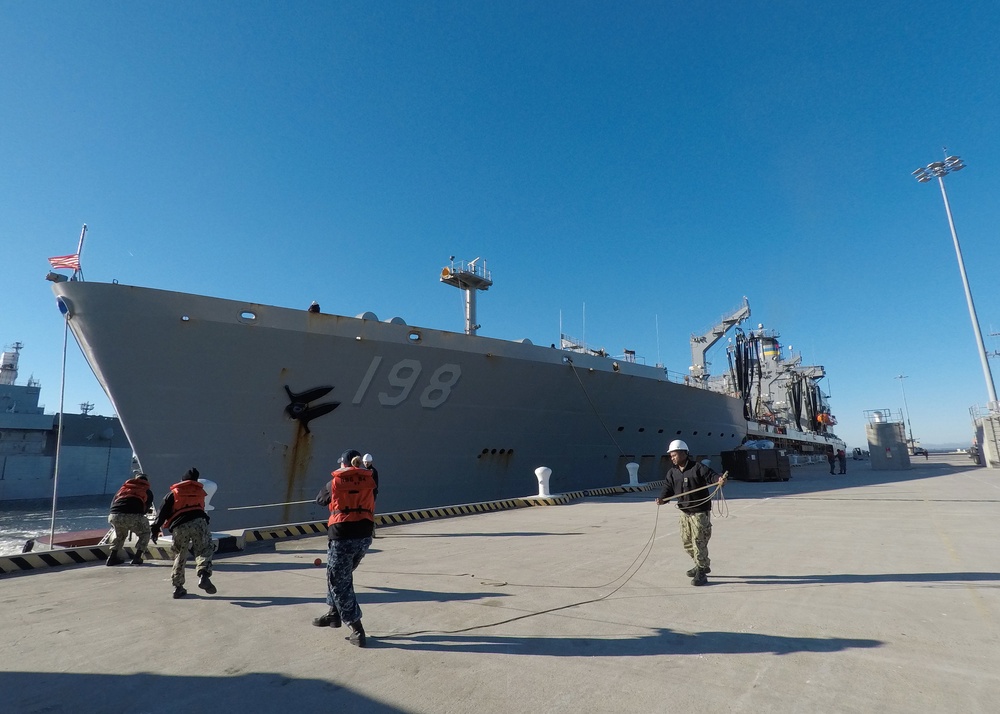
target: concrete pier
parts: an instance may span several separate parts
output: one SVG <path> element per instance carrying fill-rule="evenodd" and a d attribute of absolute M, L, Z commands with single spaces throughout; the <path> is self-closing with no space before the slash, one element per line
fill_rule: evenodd
<path fill-rule="evenodd" d="M 789 482 L 728 483 L 723 515 L 714 515 L 709 585 L 694 588 L 684 573 L 692 564 L 680 545 L 674 504 L 656 508 L 652 491 L 579 499 L 563 505 L 514 509 L 384 527 L 354 577 L 370 645 L 362 651 L 345 642 L 346 630 L 312 627 L 310 619 L 324 612 L 325 580 L 325 535 L 248 543 L 245 551 L 216 557 L 214 597 L 199 591 L 189 563 L 186 599 L 172 600 L 167 561 L 109 568 L 99 562 L 0 576 L 0 709 L 11 712 L 125 713 L 350 711 L 365 712 L 900 712 L 995 712 L 1000 695 L 1000 477 L 962 457 L 930 456 L 903 472 L 872 471 L 866 462 L 848 461 L 848 475 L 831 477 L 825 464 L 796 467 Z"/>

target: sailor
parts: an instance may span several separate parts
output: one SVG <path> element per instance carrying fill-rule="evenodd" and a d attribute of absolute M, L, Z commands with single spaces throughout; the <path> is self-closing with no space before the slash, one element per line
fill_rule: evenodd
<path fill-rule="evenodd" d="M 313 313 L 320 313 L 320 308 L 319 303 L 313 300 L 307 310 L 308 312 Z"/>
<path fill-rule="evenodd" d="M 673 440 L 667 448 L 673 465 L 666 475 L 665 484 L 655 502 L 661 506 L 676 495 L 680 512 L 680 532 L 683 546 L 694 561 L 694 567 L 687 571 L 687 576 L 692 578 L 691 585 L 700 586 L 707 584 L 707 574 L 711 572 L 708 545 L 712 533 L 711 516 L 711 492 L 708 487 L 716 482 L 720 488 L 726 483 L 726 474 L 717 474 L 710 466 L 690 460 L 688 445 L 683 440 Z"/>
<path fill-rule="evenodd" d="M 332 478 L 317 495 L 316 502 L 329 508 L 328 530 L 327 597 L 328 612 L 312 621 L 314 626 L 339 628 L 344 622 L 352 629 L 348 641 L 359 647 L 366 647 L 366 635 L 361 621 L 362 613 L 357 601 L 353 585 L 353 574 L 371 545 L 374 525 L 375 482 L 371 471 L 364 468 L 361 454 L 352 448 L 341 455 L 338 469 L 331 474 Z"/>
<path fill-rule="evenodd" d="M 143 562 L 143 555 L 149 543 L 151 532 L 150 524 L 145 514 L 153 510 L 154 497 L 146 475 L 138 472 L 125 482 L 115 495 L 112 501 L 108 521 L 115 531 L 115 535 L 106 564 L 112 566 L 122 563 L 119 553 L 130 532 L 135 533 L 137 538 L 135 553 L 130 564 L 139 565 Z"/>
<path fill-rule="evenodd" d="M 369 453 L 365 453 L 362 458 L 362 463 L 364 468 L 371 471 L 375 485 L 373 492 L 373 497 L 377 500 L 379 489 L 379 474 L 377 470 L 373 465 L 373 456 Z M 377 537 L 376 534 L 376 527 L 373 522 L 373 538 Z"/>
<path fill-rule="evenodd" d="M 210 594 L 215 594 L 218 590 L 211 580 L 214 548 L 209 523 L 209 518 L 205 510 L 206 491 L 198 480 L 200 475 L 197 468 L 191 468 L 184 475 L 182 480 L 170 487 L 170 491 L 165 497 L 152 530 L 152 539 L 155 544 L 163 526 L 172 532 L 172 551 L 174 558 L 171 580 L 174 590 L 173 595 L 175 599 L 184 597 L 187 593 L 185 587 L 185 567 L 189 550 L 194 552 L 196 574 L 199 578 L 198 587 Z"/>
<path fill-rule="evenodd" d="M 842 475 L 846 474 L 846 451 L 843 449 L 838 449 L 836 456 L 839 463 L 839 474 Z"/>

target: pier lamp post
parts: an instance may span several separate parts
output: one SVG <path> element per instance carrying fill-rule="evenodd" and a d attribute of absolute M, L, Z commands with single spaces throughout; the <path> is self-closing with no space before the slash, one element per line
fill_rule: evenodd
<path fill-rule="evenodd" d="M 921 183 L 929 182 L 933 178 L 937 178 L 941 191 L 960 270 L 971 320 L 977 342 L 990 401 L 989 408 L 991 412 L 998 410 L 997 395 L 990 368 L 983 339 L 978 320 L 959 242 L 952 215 L 944 181 L 944 175 L 966 168 L 964 163 L 958 156 L 947 156 L 945 160 L 931 163 L 912 172 L 917 181 Z"/>
<path fill-rule="evenodd" d="M 903 380 L 909 377 L 905 375 L 899 375 L 894 378 L 899 379 L 904 403 L 904 409 L 907 425 L 909 432 L 909 444 L 911 453 L 915 445 L 912 433 L 912 427 L 909 416 L 905 393 L 905 390 Z"/>

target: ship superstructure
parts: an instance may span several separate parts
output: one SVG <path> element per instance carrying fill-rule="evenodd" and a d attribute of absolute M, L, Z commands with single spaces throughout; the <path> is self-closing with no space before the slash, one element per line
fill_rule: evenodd
<path fill-rule="evenodd" d="M 794 355 L 781 344 L 779 333 L 760 324 L 756 328 L 745 331 L 740 327 L 751 315 L 749 302 L 745 296 L 739 307 L 723 316 L 719 322 L 704 333 L 691 335 L 692 364 L 688 383 L 740 399 L 749 438 L 773 441 L 779 447 L 798 452 L 845 448 L 831 428 L 837 424 L 828 400 L 819 383 L 826 373 L 822 365 L 803 365 L 801 355 Z M 707 351 L 731 331 L 735 332 L 726 349 L 728 369 L 721 375 L 710 374 L 706 357 Z"/>

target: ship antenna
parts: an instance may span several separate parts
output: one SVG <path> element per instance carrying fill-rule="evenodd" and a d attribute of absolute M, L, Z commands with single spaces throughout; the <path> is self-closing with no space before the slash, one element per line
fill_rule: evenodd
<path fill-rule="evenodd" d="M 656 335 L 657 359 L 656 365 L 661 366 L 660 353 L 659 330 L 658 325 L 658 315 L 654 314 L 655 331 Z"/>

